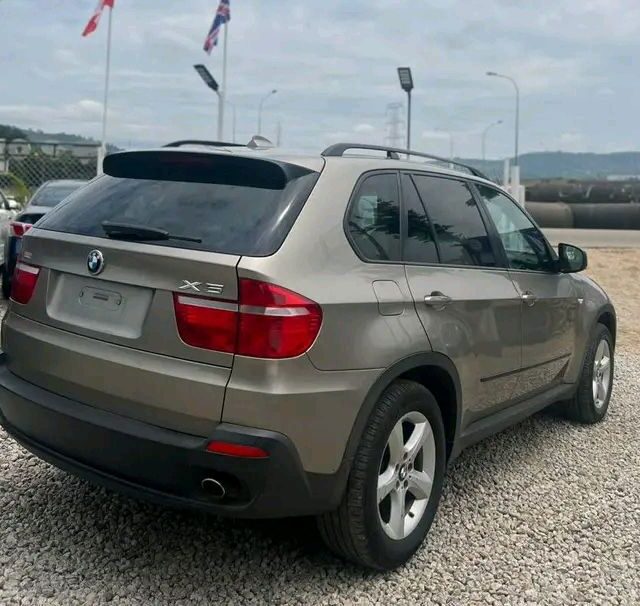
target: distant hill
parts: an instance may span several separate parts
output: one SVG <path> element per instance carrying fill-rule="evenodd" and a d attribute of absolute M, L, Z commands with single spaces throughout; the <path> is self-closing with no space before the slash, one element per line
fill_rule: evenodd
<path fill-rule="evenodd" d="M 632 176 L 640 178 L 640 152 L 619 152 L 607 154 L 556 152 L 534 152 L 520 155 L 521 175 L 523 180 L 560 179 L 605 179 L 610 176 Z M 34 141 L 53 140 L 66 143 L 99 143 L 94 139 L 67 133 L 53 133 L 7 125 L 0 124 L 0 139 L 21 137 Z M 503 172 L 503 161 L 499 160 L 484 161 L 479 159 L 458 159 L 479 169 L 490 177 L 501 180 Z M 117 147 L 108 145 L 109 151 L 118 151 Z"/>
<path fill-rule="evenodd" d="M 521 174 L 523 180 L 550 179 L 604 179 L 610 176 L 631 176 L 640 177 L 640 152 L 619 152 L 607 154 L 554 152 L 537 152 L 520 155 Z M 463 161 L 476 167 L 492 178 L 501 177 L 503 172 L 503 161 L 484 161 L 476 159 L 464 159 Z"/>
<path fill-rule="evenodd" d="M 51 140 L 63 143 L 99 143 L 94 139 L 85 137 L 61 132 L 57 133 L 48 133 L 41 130 L 36 130 L 32 129 L 0 124 L 0 138 L 14 139 L 15 138 L 25 138 L 34 141 L 47 141 Z"/>
<path fill-rule="evenodd" d="M 32 129 L 0 124 L 0 139 L 10 139 L 21 138 L 39 142 L 50 141 L 55 141 L 61 143 L 73 144 L 75 143 L 94 144 L 98 145 L 100 142 L 95 139 L 73 134 L 61 132 L 55 133 Z M 108 144 L 106 149 L 110 152 L 119 151 L 118 147 Z"/>

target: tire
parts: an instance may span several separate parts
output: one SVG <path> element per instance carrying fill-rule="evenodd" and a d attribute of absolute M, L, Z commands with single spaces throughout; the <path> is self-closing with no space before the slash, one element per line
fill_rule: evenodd
<path fill-rule="evenodd" d="M 397 380 L 388 387 L 378 401 L 371 415 L 357 450 L 342 502 L 336 511 L 319 516 L 317 520 L 320 534 L 328 547 L 337 554 L 357 564 L 378 570 L 391 570 L 405 563 L 421 545 L 433 521 L 441 495 L 446 463 L 445 433 L 441 413 L 434 396 L 424 386 L 409 380 Z M 397 467 L 392 463 L 401 459 L 398 453 L 406 454 L 413 439 L 420 435 L 419 426 L 425 430 L 423 446 L 417 457 L 407 459 L 403 465 Z M 396 487 L 378 504 L 378 482 L 384 478 L 384 485 Z M 396 440 L 402 438 L 402 444 L 394 440 L 394 458 L 388 444 L 393 429 Z M 408 511 L 398 526 L 398 515 L 391 519 L 392 512 L 403 511 Z M 429 483 L 423 481 L 432 470 L 430 493 L 426 488 Z M 399 527 L 406 536 L 397 536 Z M 409 467 L 411 459 L 415 465 Z"/>
<path fill-rule="evenodd" d="M 8 273 L 6 268 L 6 264 L 2 266 L 1 274 L 2 282 L 1 290 L 2 288 L 2 296 L 6 299 L 10 299 L 11 287 L 11 279 Z"/>
<path fill-rule="evenodd" d="M 561 404 L 560 411 L 565 417 L 573 421 L 586 424 L 593 424 L 602 420 L 606 415 L 609 405 L 613 385 L 614 365 L 614 352 L 613 341 L 610 331 L 602 324 L 598 323 L 592 334 L 585 356 L 577 390 L 573 398 Z M 609 365 L 605 368 L 599 367 L 597 372 L 595 364 L 597 357 L 601 355 L 601 343 L 605 353 L 608 349 Z M 602 388 L 600 392 L 600 397 L 596 398 L 594 393 L 595 389 L 594 382 L 598 377 L 598 372 L 608 376 L 608 382 L 602 384 Z"/>

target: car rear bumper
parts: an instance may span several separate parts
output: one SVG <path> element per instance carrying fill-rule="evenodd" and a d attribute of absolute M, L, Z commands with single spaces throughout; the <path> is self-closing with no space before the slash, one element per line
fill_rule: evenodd
<path fill-rule="evenodd" d="M 6 367 L 5 354 L 0 354 L 0 423 L 10 435 L 38 457 L 64 470 L 111 489 L 166 505 L 194 508 L 236 517 L 278 517 L 314 514 L 334 509 L 339 501 L 341 483 L 337 475 L 311 474 L 304 471 L 295 448 L 287 437 L 276 432 L 223 423 L 218 425 L 211 436 L 204 438 L 161 428 L 64 398 L 30 383 L 12 374 Z M 211 439 L 261 447 L 270 455 L 265 459 L 246 459 L 209 453 L 204 448 Z M 225 485 L 226 495 L 220 500 L 209 495 L 200 485 L 204 478 L 213 478 Z"/>

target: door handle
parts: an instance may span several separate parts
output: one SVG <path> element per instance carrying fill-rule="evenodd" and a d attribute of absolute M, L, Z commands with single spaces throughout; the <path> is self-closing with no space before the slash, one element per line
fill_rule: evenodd
<path fill-rule="evenodd" d="M 521 300 L 527 304 L 528 306 L 532 306 L 536 303 L 537 299 L 537 296 L 533 294 L 533 293 L 529 291 L 525 291 L 521 296 Z"/>
<path fill-rule="evenodd" d="M 424 297 L 424 301 L 426 305 L 431 306 L 438 310 L 442 309 L 452 301 L 451 297 L 445 295 L 439 291 L 433 291 L 431 294 Z"/>

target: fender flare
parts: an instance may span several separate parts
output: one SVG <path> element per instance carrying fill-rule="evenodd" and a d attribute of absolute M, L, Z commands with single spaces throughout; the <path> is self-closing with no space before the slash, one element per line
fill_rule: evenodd
<path fill-rule="evenodd" d="M 457 370 L 452 360 L 443 354 L 436 352 L 423 352 L 411 355 L 398 361 L 384 371 L 376 380 L 369 390 L 361 406 L 351 430 L 338 472 L 333 477 L 333 501 L 337 507 L 343 495 L 357 449 L 369 418 L 377 402 L 384 391 L 395 379 L 409 371 L 424 366 L 434 366 L 446 372 L 451 378 L 454 385 L 456 404 L 456 424 L 450 461 L 454 458 L 457 451 L 456 446 L 459 440 L 462 403 L 460 378 Z"/>

